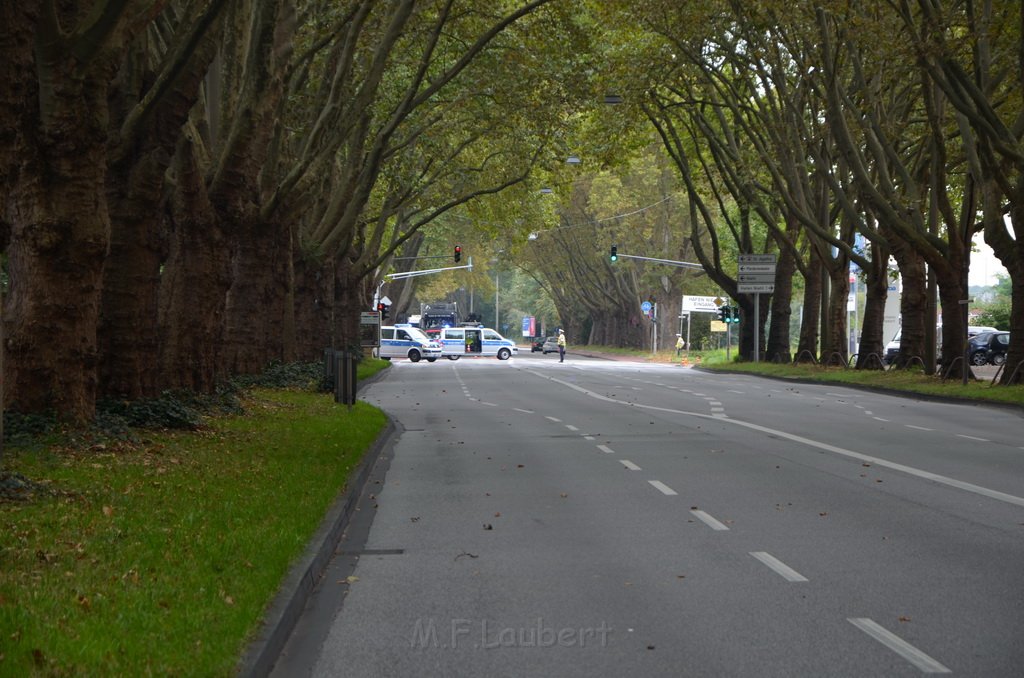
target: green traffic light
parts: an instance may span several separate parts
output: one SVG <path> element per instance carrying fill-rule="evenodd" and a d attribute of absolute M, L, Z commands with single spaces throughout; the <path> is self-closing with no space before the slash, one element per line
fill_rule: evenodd
<path fill-rule="evenodd" d="M 612 262 L 616 262 L 618 258 L 617 251 L 617 246 L 613 245 L 612 247 L 611 245 L 610 257 L 610 261 Z"/>

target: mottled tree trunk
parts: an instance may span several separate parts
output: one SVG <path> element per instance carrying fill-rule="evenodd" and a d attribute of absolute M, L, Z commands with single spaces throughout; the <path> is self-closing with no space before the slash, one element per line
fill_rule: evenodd
<path fill-rule="evenodd" d="M 291 240 L 289 231 L 277 224 L 255 224 L 234 228 L 236 235 L 232 260 L 232 283 L 227 296 L 225 314 L 225 333 L 222 358 L 223 371 L 229 374 L 256 374 L 263 370 L 270 361 L 284 361 L 284 329 L 290 322 L 290 312 L 287 303 L 291 286 Z"/>
<path fill-rule="evenodd" d="M 857 369 L 880 369 L 884 367 L 882 360 L 886 339 L 883 335 L 885 310 L 888 291 L 888 269 L 889 251 L 888 247 L 873 243 L 871 247 L 870 267 L 866 272 L 866 301 L 858 343 L 858 357 L 856 365 Z"/>
<path fill-rule="evenodd" d="M 6 348 L 7 396 L 10 409 L 26 412 L 55 411 L 60 417 L 81 423 L 93 417 L 97 390 L 97 332 L 102 270 L 109 242 L 109 222 L 105 193 L 106 93 L 104 72 L 84 78 L 73 63 L 49 64 L 57 74 L 50 80 L 44 110 L 31 106 L 37 117 L 23 123 L 35 127 L 32 139 L 19 145 L 19 173 L 13 178 L 5 212 L 11 218 L 11 242 L 7 252 L 10 290 L 5 318 L 8 324 Z"/>
<path fill-rule="evenodd" d="M 818 355 L 818 344 L 820 320 L 820 305 L 822 281 L 822 265 L 812 247 L 804 282 L 803 315 L 801 322 L 800 335 L 796 358 L 797 362 L 810 362 L 816 359 Z"/>
<path fill-rule="evenodd" d="M 333 293 L 334 285 L 333 266 L 331 261 L 324 262 L 297 255 L 295 263 L 295 298 L 296 356 L 298 360 L 317 360 L 322 354 L 323 349 L 332 347 L 331 320 L 333 316 L 334 298 Z"/>
<path fill-rule="evenodd" d="M 218 356 L 223 329 L 225 298 L 230 285 L 230 258 L 227 240 L 206 194 L 202 176 L 196 164 L 191 143 L 183 140 L 176 158 L 177 191 L 173 203 L 173 227 L 170 238 L 169 255 L 162 276 L 159 303 L 159 332 L 161 339 L 159 363 L 162 384 L 169 388 L 188 388 L 202 392 L 212 392 L 218 381 Z"/>
<path fill-rule="evenodd" d="M 847 330 L 848 326 L 847 311 L 847 302 L 850 288 L 848 262 L 845 257 L 840 257 L 839 262 L 828 270 L 828 276 L 830 284 L 830 293 L 825 322 L 828 326 L 827 340 L 823 336 L 822 353 L 822 362 L 831 365 L 846 364 L 849 354 Z"/>
<path fill-rule="evenodd" d="M 790 330 L 792 311 L 793 279 L 796 271 L 796 263 L 793 255 L 788 248 L 783 248 L 779 255 L 776 270 L 774 291 L 771 298 L 771 317 L 765 350 L 765 360 L 786 363 L 792 362 Z"/>
<path fill-rule="evenodd" d="M 900 271 L 901 283 L 900 312 L 901 316 L 900 345 L 899 353 L 893 362 L 894 367 L 903 368 L 913 364 L 924 364 L 926 338 L 927 278 L 925 263 L 923 257 L 907 243 L 891 231 L 884 230 L 883 233 L 890 245 L 892 254 Z"/>

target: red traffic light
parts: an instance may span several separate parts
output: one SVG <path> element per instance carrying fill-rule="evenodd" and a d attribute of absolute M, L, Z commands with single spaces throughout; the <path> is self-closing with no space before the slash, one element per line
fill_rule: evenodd
<path fill-rule="evenodd" d="M 461 259 L 462 250 L 461 245 L 455 245 L 454 250 L 454 260 L 457 264 Z"/>

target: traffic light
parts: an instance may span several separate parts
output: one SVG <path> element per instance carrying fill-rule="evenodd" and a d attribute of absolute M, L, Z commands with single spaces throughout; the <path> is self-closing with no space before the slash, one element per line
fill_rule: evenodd
<path fill-rule="evenodd" d="M 718 315 L 720 320 L 724 322 L 729 322 L 729 306 L 725 304 L 718 307 Z"/>
<path fill-rule="evenodd" d="M 460 262 L 462 254 L 462 250 L 461 245 L 455 245 L 454 250 L 454 260 L 456 263 Z"/>
<path fill-rule="evenodd" d="M 377 303 L 377 310 L 380 314 L 381 320 L 387 319 L 389 310 L 389 305 L 382 302 Z"/>
<path fill-rule="evenodd" d="M 616 262 L 618 258 L 617 250 L 617 246 L 613 245 L 612 244 L 610 252 L 610 262 Z"/>
<path fill-rule="evenodd" d="M 739 307 L 735 306 L 728 306 L 728 316 L 725 322 L 732 323 L 739 323 L 740 320 L 739 315 Z"/>

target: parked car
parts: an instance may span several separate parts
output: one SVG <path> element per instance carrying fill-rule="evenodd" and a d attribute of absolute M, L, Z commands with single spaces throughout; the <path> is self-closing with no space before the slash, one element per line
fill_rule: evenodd
<path fill-rule="evenodd" d="M 542 354 L 553 353 L 557 353 L 559 349 L 557 341 L 557 337 L 547 337 L 544 341 L 542 348 Z"/>
<path fill-rule="evenodd" d="M 900 350 L 901 336 L 902 330 L 900 329 L 889 343 L 886 345 L 883 357 L 883 362 L 888 365 L 894 361 Z M 970 339 L 983 333 L 994 332 L 998 330 L 993 327 L 979 326 L 969 326 L 967 329 L 967 337 Z M 941 344 L 941 324 L 936 327 L 936 338 Z"/>
<path fill-rule="evenodd" d="M 979 334 L 969 340 L 969 359 L 971 364 L 978 366 L 989 364 L 1000 365 L 1005 364 L 1007 351 L 1009 344 L 1009 332 L 995 331 Z"/>

